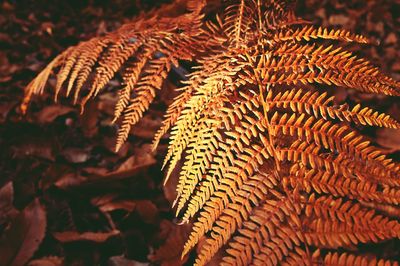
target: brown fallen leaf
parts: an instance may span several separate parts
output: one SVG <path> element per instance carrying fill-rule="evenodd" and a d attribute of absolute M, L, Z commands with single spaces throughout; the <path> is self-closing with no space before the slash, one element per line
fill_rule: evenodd
<path fill-rule="evenodd" d="M 154 155 L 146 154 L 139 156 L 134 155 L 130 157 L 120 165 L 117 169 L 113 171 L 109 171 L 105 168 L 99 167 L 88 167 L 83 169 L 81 174 L 77 173 L 69 173 L 65 175 L 58 180 L 54 183 L 58 188 L 66 189 L 87 186 L 98 185 L 106 183 L 124 179 L 134 176 L 139 173 L 145 170 L 152 165 L 153 165 L 157 162 L 153 156 Z"/>
<path fill-rule="evenodd" d="M 14 196 L 14 191 L 12 182 L 9 182 L 1 188 L 0 189 L 0 226 L 4 228 L 7 228 L 12 219 L 18 214 L 18 210 L 14 208 L 13 202 Z"/>
<path fill-rule="evenodd" d="M 53 232 L 52 234 L 56 239 L 62 243 L 74 242 L 79 241 L 88 241 L 98 243 L 102 243 L 106 241 L 110 238 L 112 237 L 120 234 L 120 231 L 116 230 L 112 230 L 114 231 L 106 232 L 89 232 L 81 233 L 74 231 L 57 232 Z"/>
<path fill-rule="evenodd" d="M 162 121 L 161 117 L 152 117 L 151 115 L 147 114 L 134 126 L 130 132 L 130 134 L 134 135 L 134 136 L 146 139 L 153 139 L 154 136 L 157 131 L 161 126 L 162 125 Z"/>
<path fill-rule="evenodd" d="M 36 121 L 40 124 L 44 124 L 53 122 L 57 117 L 64 115 L 71 112 L 75 112 L 76 111 L 74 108 L 66 106 L 60 105 L 55 104 L 55 105 L 46 106 L 39 112 L 35 115 L 36 117 Z"/>
<path fill-rule="evenodd" d="M 0 266 L 12 265 L 13 266 L 21 266 L 26 264 L 26 263 L 33 255 L 38 248 L 45 235 L 46 227 L 46 215 L 45 210 L 38 199 L 36 199 L 31 203 L 12 220 L 10 226 L 0 238 L 0 253 L 1 255 Z"/>
<path fill-rule="evenodd" d="M 400 150 L 400 130 L 394 129 L 390 129 L 384 128 L 386 129 L 379 129 L 377 132 L 377 137 L 376 142 L 383 147 L 387 149 L 388 153 L 390 153 L 395 152 Z"/>
<path fill-rule="evenodd" d="M 5 122 L 9 113 L 11 110 L 16 104 L 16 102 L 12 101 L 8 102 L 0 102 L 0 124 Z"/>
<path fill-rule="evenodd" d="M 181 257 L 184 245 L 188 237 L 192 227 L 192 225 L 190 224 L 177 225 L 167 220 L 163 220 L 160 224 L 160 230 L 159 237 L 163 239 L 163 243 L 153 254 L 149 255 L 149 259 L 153 262 L 156 262 L 163 266 L 177 266 L 185 264 L 187 260 L 188 256 L 185 256 L 182 260 Z"/>
<path fill-rule="evenodd" d="M 133 260 L 128 259 L 123 256 L 116 256 L 109 258 L 107 266 L 150 266 L 150 263 L 145 262 L 141 262 Z"/>
<path fill-rule="evenodd" d="M 138 172 L 141 169 L 146 168 L 156 163 L 156 161 L 152 154 L 144 153 L 139 156 L 135 155 L 134 155 L 130 157 L 119 166 L 116 170 L 111 172 L 106 175 L 107 178 L 126 178 L 131 176 Z"/>
<path fill-rule="evenodd" d="M 62 151 L 61 154 L 68 162 L 73 163 L 82 163 L 86 162 L 89 158 L 89 152 L 84 149 L 71 147 L 69 148 L 67 148 Z"/>
<path fill-rule="evenodd" d="M 64 265 L 64 259 L 60 257 L 54 256 L 47 256 L 49 257 L 45 257 L 38 259 L 33 260 L 28 263 L 27 266 L 60 266 Z"/>
<path fill-rule="evenodd" d="M 166 198 L 171 205 L 173 205 L 175 200 L 176 200 L 177 196 L 176 186 L 178 185 L 178 178 L 179 176 L 175 173 L 173 173 L 167 183 L 163 186 L 163 190 L 165 198 Z"/>
<path fill-rule="evenodd" d="M 136 202 L 136 209 L 139 214 L 145 223 L 155 223 L 158 217 L 159 212 L 157 207 L 154 203 L 149 200 L 139 200 L 137 201 Z"/>
<path fill-rule="evenodd" d="M 107 194 L 102 196 L 93 198 L 91 199 L 91 203 L 95 206 L 96 206 L 103 212 L 110 212 L 116 210 L 125 210 L 129 212 L 131 212 L 135 209 L 136 205 L 136 201 L 135 200 L 125 199 L 117 199 L 117 195 L 111 194 Z"/>
<path fill-rule="evenodd" d="M 118 154 L 119 158 L 123 158 L 127 156 L 131 145 L 129 142 L 125 142 L 117 153 L 115 150 L 116 141 L 114 137 L 106 137 L 106 135 L 103 139 L 103 146 L 110 152 L 116 154 Z"/>
<path fill-rule="evenodd" d="M 98 110 L 110 116 L 110 121 L 112 121 L 112 117 L 114 116 L 115 104 L 117 103 L 118 97 L 114 94 L 116 93 L 107 92 L 109 93 L 105 93 L 99 96 L 98 103 Z"/>
<path fill-rule="evenodd" d="M 79 173 L 74 172 L 70 172 L 65 174 L 56 181 L 54 183 L 55 186 L 62 189 L 68 189 L 66 188 L 76 187 L 87 181 L 87 178 L 78 174 Z"/>
<path fill-rule="evenodd" d="M 80 115 L 79 117 L 80 119 L 80 123 L 82 127 L 83 135 L 88 138 L 90 138 L 94 136 L 98 133 L 98 126 L 97 126 L 99 118 L 98 103 L 97 101 L 90 101 L 86 107 L 84 112 L 81 117 Z"/>
<path fill-rule="evenodd" d="M 11 148 L 13 152 L 15 158 L 24 158 L 28 156 L 36 157 L 44 159 L 51 161 L 55 161 L 54 148 L 54 140 L 47 138 L 43 137 L 35 137 L 28 139 L 20 139 L 18 144 Z"/>

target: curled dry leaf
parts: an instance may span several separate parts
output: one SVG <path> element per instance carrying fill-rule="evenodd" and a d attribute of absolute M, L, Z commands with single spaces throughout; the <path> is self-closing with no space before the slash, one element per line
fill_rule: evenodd
<path fill-rule="evenodd" d="M 120 179 L 129 177 L 137 173 L 142 170 L 143 170 L 156 163 L 156 161 L 152 154 L 145 153 L 144 154 L 137 156 L 139 155 L 134 155 L 130 157 L 119 166 L 115 171 L 110 172 L 105 176 L 108 178 L 118 178 Z"/>
<path fill-rule="evenodd" d="M 98 133 L 98 126 L 97 126 L 99 118 L 98 106 L 98 102 L 94 101 L 93 101 L 89 103 L 82 116 L 80 116 L 80 123 L 82 127 L 83 133 L 85 137 L 90 138 L 94 136 Z"/>
<path fill-rule="evenodd" d="M 52 233 L 55 238 L 62 243 L 65 243 L 79 241 L 88 241 L 98 243 L 102 243 L 106 241 L 110 238 L 114 236 L 118 235 L 121 233 L 117 230 L 112 230 L 114 231 L 106 232 L 89 232 L 81 233 L 74 231 L 56 232 Z"/>
<path fill-rule="evenodd" d="M 136 205 L 136 201 L 128 199 L 118 199 L 118 195 L 108 194 L 102 196 L 93 198 L 91 201 L 93 205 L 98 207 L 102 212 L 110 212 L 116 210 L 121 210 L 121 209 L 126 211 L 131 212 L 135 209 Z"/>
<path fill-rule="evenodd" d="M 82 163 L 86 162 L 89 158 L 89 152 L 83 149 L 79 148 L 75 148 L 71 147 L 72 148 L 67 148 L 61 152 L 61 154 L 68 162 L 73 163 Z"/>
<path fill-rule="evenodd" d="M 103 212 L 110 212 L 116 210 L 124 210 L 128 212 L 132 212 L 135 208 L 136 206 L 136 202 L 131 200 L 117 200 L 105 204 L 99 207 L 99 209 Z"/>
<path fill-rule="evenodd" d="M 8 227 L 3 224 L 6 223 L 8 219 L 10 221 L 10 217 L 14 217 L 18 212 L 14 207 L 13 205 L 14 191 L 13 187 L 12 182 L 9 182 L 1 188 L 0 189 L 0 225 L 3 225 L 2 227 Z"/>
<path fill-rule="evenodd" d="M 36 121 L 40 124 L 44 124 L 53 122 L 57 117 L 64 115 L 71 112 L 75 112 L 76 111 L 74 108 L 66 106 L 54 104 L 54 105 L 47 106 L 41 110 L 41 111 L 36 114 Z"/>
<path fill-rule="evenodd" d="M 160 231 L 159 236 L 164 239 L 164 243 L 157 249 L 155 250 L 154 254 L 150 255 L 149 258 L 152 262 L 156 262 L 163 266 L 176 266 L 185 264 L 187 260 L 187 256 L 181 259 L 181 255 L 183 250 L 184 244 L 191 230 L 192 226 L 191 224 L 178 225 L 166 220 L 163 220 L 160 225 Z"/>
<path fill-rule="evenodd" d="M 12 109 L 16 104 L 16 102 L 12 101 L 8 102 L 0 102 L 0 122 L 1 124 L 5 122 L 7 119 L 8 115 Z"/>
<path fill-rule="evenodd" d="M 169 179 L 168 182 L 166 182 L 162 189 L 163 189 L 164 195 L 171 205 L 173 205 L 173 203 L 177 196 L 177 193 L 176 188 L 178 184 L 178 180 L 179 176 L 174 172 Z"/>
<path fill-rule="evenodd" d="M 382 129 L 377 130 L 377 140 L 376 138 L 377 143 L 385 148 L 386 148 L 389 153 L 395 152 L 400 150 L 400 131 L 395 129 L 391 129 L 386 128 Z"/>
<path fill-rule="evenodd" d="M 37 250 L 45 235 L 46 227 L 46 215 L 44 207 L 41 204 L 37 198 L 32 202 L 12 220 L 10 226 L 0 238 L 0 253 L 1 255 L 0 266 L 20 266 L 25 265 L 27 261 L 31 258 L 36 250 Z"/>
<path fill-rule="evenodd" d="M 143 117 L 132 129 L 130 133 L 131 134 L 137 137 L 143 138 L 146 139 L 153 139 L 154 135 L 161 126 L 162 124 L 162 119 L 159 117 L 152 117 L 152 116 L 148 114 Z"/>
<path fill-rule="evenodd" d="M 53 149 L 54 143 L 54 139 L 51 139 L 43 137 L 35 137 L 28 139 L 20 140 L 18 144 L 12 148 L 13 152 L 13 156 L 16 158 L 25 158 L 29 156 L 32 157 L 36 157 L 47 160 L 51 161 L 55 161 L 54 148 Z"/>
<path fill-rule="evenodd" d="M 158 217 L 158 212 L 159 212 L 157 207 L 154 203 L 149 200 L 140 200 L 136 201 L 136 209 L 139 214 L 143 220 L 144 222 L 151 223 L 155 223 Z"/>
<path fill-rule="evenodd" d="M 113 256 L 115 257 L 111 257 L 108 262 L 108 266 L 148 266 L 151 264 L 132 260 L 130 260 L 126 258 L 123 256 Z"/>
<path fill-rule="evenodd" d="M 28 266 L 60 266 L 64 265 L 64 259 L 60 257 L 54 256 L 47 256 L 49 257 L 45 257 L 38 259 L 33 260 L 28 263 Z"/>
<path fill-rule="evenodd" d="M 105 168 L 98 168 L 88 167 L 83 170 L 84 174 L 69 173 L 62 177 L 58 181 L 54 182 L 57 187 L 64 189 L 76 187 L 89 186 L 96 184 L 101 184 L 105 182 L 113 182 L 116 180 L 125 179 L 133 176 L 145 170 L 152 165 L 154 165 L 156 162 L 155 158 L 149 154 L 138 156 L 135 155 L 130 157 L 120 165 L 117 169 L 113 171 L 109 171 Z"/>

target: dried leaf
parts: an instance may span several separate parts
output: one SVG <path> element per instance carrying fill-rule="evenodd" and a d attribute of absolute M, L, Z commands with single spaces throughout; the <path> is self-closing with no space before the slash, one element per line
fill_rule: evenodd
<path fill-rule="evenodd" d="M 163 186 L 163 190 L 165 198 L 166 198 L 171 205 L 172 205 L 177 196 L 177 193 L 176 188 L 178 184 L 179 179 L 178 181 L 179 175 L 175 172 L 174 172 L 169 179 L 167 183 Z"/>
<path fill-rule="evenodd" d="M 46 227 L 46 215 L 44 207 L 41 204 L 38 199 L 36 199 L 16 216 L 11 223 L 11 226 L 4 233 L 0 240 L 0 253 L 2 257 L 0 262 L 0 266 L 12 265 L 13 266 L 23 266 L 31 258 L 36 250 L 37 250 L 45 235 Z"/>
<path fill-rule="evenodd" d="M 143 155 L 137 156 L 139 155 L 134 155 L 130 157 L 117 168 L 116 170 L 109 173 L 104 177 L 108 178 L 118 178 L 120 179 L 129 177 L 146 168 L 156 163 L 156 161 L 152 154 L 146 153 L 141 154 Z"/>
<path fill-rule="evenodd" d="M 106 232 L 89 232 L 81 233 L 74 231 L 56 232 L 52 233 L 55 238 L 62 243 L 65 243 L 79 241 L 88 241 L 98 243 L 102 243 L 106 241 L 110 238 L 114 236 L 118 235 L 121 233 L 117 230 L 112 230 L 114 231 Z"/>
<path fill-rule="evenodd" d="M 74 172 L 72 173 L 67 173 L 65 174 L 54 183 L 54 185 L 60 188 L 64 189 L 78 186 L 87 181 L 87 177 L 82 176 Z"/>
<path fill-rule="evenodd" d="M 89 154 L 86 150 L 79 148 L 68 148 L 64 150 L 61 153 L 65 159 L 69 162 L 74 163 L 82 163 L 86 162 L 89 158 Z"/>
<path fill-rule="evenodd" d="M 0 123 L 4 123 L 6 120 L 8 115 L 12 109 L 16 104 L 14 101 L 9 101 L 11 102 L 0 102 Z"/>
<path fill-rule="evenodd" d="M 64 265 L 64 259 L 60 257 L 54 256 L 47 256 L 49 257 L 45 257 L 38 259 L 33 260 L 28 263 L 28 266 L 60 266 Z"/>
<path fill-rule="evenodd" d="M 87 107 L 84 112 L 82 116 L 80 116 L 80 123 L 82 126 L 83 133 L 85 137 L 89 138 L 95 136 L 98 132 L 98 126 L 97 126 L 99 118 L 98 106 L 98 102 L 94 101 L 90 101 L 92 102 L 89 102 Z"/>
<path fill-rule="evenodd" d="M 330 16 L 329 21 L 330 24 L 333 25 L 337 25 L 344 26 L 348 23 L 350 19 L 347 16 L 338 14 L 339 15 L 334 15 Z"/>
<path fill-rule="evenodd" d="M 187 255 L 181 260 L 181 252 L 182 254 L 184 244 L 189 235 L 192 225 L 190 224 L 186 224 L 180 225 L 174 224 L 166 220 L 163 220 L 160 225 L 160 237 L 164 239 L 163 244 L 148 258 L 153 262 L 157 262 L 164 266 L 172 266 L 183 265 L 187 260 Z"/>
<path fill-rule="evenodd" d="M 150 223 L 154 223 L 156 220 L 158 216 L 158 209 L 156 205 L 149 200 L 142 200 L 136 202 L 136 208 L 138 212 L 142 218 L 144 222 Z"/>
<path fill-rule="evenodd" d="M 136 205 L 136 201 L 127 199 L 116 199 L 117 197 L 116 195 L 112 195 L 108 194 L 100 197 L 92 198 L 91 203 L 95 206 L 96 206 L 103 212 L 110 212 L 116 210 L 122 209 L 131 212 L 135 209 Z"/>
<path fill-rule="evenodd" d="M 141 156 L 132 156 L 124 162 L 115 170 L 110 172 L 105 168 L 100 168 L 88 167 L 83 169 L 83 174 L 73 173 L 69 173 L 64 176 L 55 182 L 56 186 L 63 189 L 75 187 L 90 186 L 95 184 L 99 184 L 103 182 L 113 182 L 117 179 L 118 180 L 125 179 L 134 176 L 142 171 L 146 169 L 150 166 L 156 163 L 156 161 L 153 156 L 149 154 L 146 154 Z"/>
<path fill-rule="evenodd" d="M 52 122 L 58 117 L 66 114 L 71 112 L 75 112 L 76 111 L 74 108 L 66 106 L 60 105 L 49 105 L 51 106 L 47 106 L 41 110 L 41 111 L 36 114 L 36 121 L 41 124 L 51 123 Z"/>
<path fill-rule="evenodd" d="M 395 152 L 400 150 L 400 131 L 395 129 L 390 129 L 384 128 L 386 129 L 381 129 L 377 131 L 377 143 L 386 148 L 387 148 L 388 152 Z"/>
<path fill-rule="evenodd" d="M 54 143 L 52 139 L 47 138 L 43 137 L 34 137 L 29 139 L 23 140 L 21 139 L 18 145 L 14 146 L 13 149 L 14 156 L 17 158 L 25 158 L 29 156 L 41 158 L 51 161 L 55 161 L 55 158 L 53 148 Z"/>
<path fill-rule="evenodd" d="M 113 256 L 115 257 L 111 257 L 108 262 L 108 266 L 149 266 L 150 264 L 127 259 L 125 257 L 121 256 Z"/>
<path fill-rule="evenodd" d="M 16 211 L 13 205 L 13 203 L 14 191 L 12 182 L 9 182 L 1 188 L 0 189 L 0 217 L 3 217 L 9 215 L 7 214 L 13 210 Z"/>
<path fill-rule="evenodd" d="M 137 137 L 143 138 L 146 139 L 153 139 L 155 132 L 161 127 L 162 123 L 162 119 L 158 118 L 154 118 L 149 115 L 145 115 L 132 129 L 130 133 L 131 134 Z"/>

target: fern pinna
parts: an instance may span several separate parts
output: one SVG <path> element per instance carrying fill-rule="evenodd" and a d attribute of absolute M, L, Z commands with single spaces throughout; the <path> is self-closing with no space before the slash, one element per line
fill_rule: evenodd
<path fill-rule="evenodd" d="M 205 265 L 218 253 L 219 262 L 224 265 L 397 265 L 395 258 L 381 257 L 361 252 L 358 248 L 365 243 L 376 243 L 400 238 L 400 165 L 387 158 L 378 147 L 374 147 L 355 127 L 368 126 L 399 128 L 400 124 L 388 115 L 357 105 L 338 104 L 327 92 L 327 88 L 345 87 L 367 93 L 378 93 L 393 96 L 400 96 L 400 83 L 383 74 L 368 61 L 357 57 L 346 46 L 371 43 L 368 38 L 339 29 L 335 30 L 312 26 L 294 14 L 295 1 L 273 0 L 200 1 L 190 0 L 179 0 L 141 17 L 110 34 L 84 42 L 68 49 L 57 57 L 27 86 L 24 111 L 32 95 L 42 92 L 50 75 L 56 71 L 55 98 L 63 91 L 83 107 L 87 101 L 98 94 L 117 71 L 121 70 L 123 81 L 115 111 L 115 120 L 123 116 L 117 142 L 117 150 L 127 138 L 131 126 L 137 122 L 148 108 L 169 72 L 183 60 L 191 61 L 196 65 L 166 113 L 165 119 L 154 140 L 154 149 L 164 134 L 171 130 L 169 146 L 164 165 L 169 165 L 166 181 L 180 160 L 182 161 L 174 206 L 178 217 L 184 222 L 193 222 L 193 228 L 184 247 L 182 257 L 200 242 L 195 265 Z M 165 10 L 182 10 L 182 6 L 186 12 L 172 12 L 173 17 L 163 17 Z"/>

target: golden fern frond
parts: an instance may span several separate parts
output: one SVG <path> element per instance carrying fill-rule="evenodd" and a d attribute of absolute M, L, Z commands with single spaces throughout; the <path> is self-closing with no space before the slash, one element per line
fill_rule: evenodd
<path fill-rule="evenodd" d="M 298 113 L 304 113 L 312 116 L 318 119 L 321 117 L 325 120 L 333 119 L 337 119 L 341 121 L 353 122 L 357 124 L 373 126 L 377 126 L 397 129 L 400 128 L 400 124 L 388 115 L 373 110 L 373 109 L 366 107 L 362 108 L 359 103 L 350 110 L 347 104 L 338 105 L 334 104 L 334 97 L 327 97 L 327 93 L 320 94 L 317 92 L 308 91 L 304 92 L 300 89 L 292 89 L 275 95 L 269 90 L 266 100 L 270 109 L 275 107 L 282 108 L 291 109 L 291 111 Z"/>
<path fill-rule="evenodd" d="M 325 254 L 322 254 L 320 249 L 315 250 L 312 254 L 301 248 L 297 248 L 288 255 L 282 265 L 289 266 L 291 265 L 302 266 L 316 265 L 333 266 L 339 265 L 344 266 L 353 266 L 374 265 L 397 266 L 399 265 L 398 262 L 391 260 L 379 259 L 375 257 L 371 256 L 367 254 L 363 255 L 359 255 L 353 254 L 349 252 L 322 252 Z"/>
<path fill-rule="evenodd" d="M 254 7 L 254 1 L 245 0 L 241 0 L 236 4 L 232 4 L 227 7 L 225 11 L 224 18 L 224 27 L 227 34 L 231 39 L 231 40 L 235 42 L 236 46 L 240 45 L 240 44 L 246 37 L 245 35 L 248 31 L 253 21 L 252 17 L 254 17 L 255 8 Z"/>
<path fill-rule="evenodd" d="M 190 12 L 171 18 L 160 17 L 160 11 L 155 13 L 149 18 L 140 18 L 124 25 L 119 29 L 102 37 L 97 37 L 70 48 L 52 61 L 46 68 L 26 89 L 26 96 L 21 110 L 25 111 L 32 95 L 42 93 L 46 83 L 53 69 L 57 71 L 56 78 L 55 94 L 56 100 L 61 90 L 65 88 L 67 97 L 73 92 L 74 104 L 81 98 L 80 103 L 82 110 L 88 100 L 96 96 L 114 76 L 116 72 L 123 70 L 123 86 L 119 93 L 119 99 L 115 111 L 114 122 L 124 113 L 124 117 L 115 149 L 119 149 L 128 136 L 131 126 L 137 122 L 148 108 L 155 96 L 155 90 L 160 89 L 163 81 L 166 77 L 172 66 L 177 67 L 180 60 L 193 60 L 194 56 L 203 53 L 223 40 L 217 34 L 212 36 L 206 31 L 201 29 L 202 23 L 201 5 L 194 5 L 192 0 L 187 3 Z M 86 93 L 82 96 L 84 87 Z"/>
<path fill-rule="evenodd" d="M 162 58 L 153 60 L 150 62 L 148 67 L 142 72 L 142 76 L 139 82 L 136 83 L 136 87 L 134 93 L 136 94 L 134 98 L 129 100 L 126 107 L 121 105 L 116 107 L 124 108 L 124 112 L 122 124 L 118 134 L 116 150 L 119 150 L 121 146 L 126 140 L 132 126 L 140 120 L 143 114 L 149 107 L 156 95 L 156 90 L 161 88 L 163 80 L 164 82 L 170 69 L 170 59 L 163 57 Z"/>
<path fill-rule="evenodd" d="M 303 225 L 308 231 L 304 233 L 307 243 L 310 245 L 333 248 L 344 246 L 355 245 L 359 243 L 376 242 L 387 239 L 399 237 L 400 229 L 400 225 L 399 221 L 389 219 L 389 218 L 376 214 L 374 210 L 366 209 L 356 202 L 346 201 L 323 196 L 317 199 L 315 198 L 315 194 L 311 194 L 308 200 L 307 206 L 305 208 L 305 215 L 306 217 L 303 221 Z"/>
<path fill-rule="evenodd" d="M 42 92 L 53 68 L 58 69 L 55 92 L 56 98 L 63 88 L 77 100 L 85 86 L 89 88 L 82 101 L 83 106 L 89 98 L 96 96 L 117 71 L 122 70 L 123 82 L 115 112 L 115 120 L 122 117 L 122 126 L 118 134 L 117 149 L 127 139 L 131 126 L 139 120 L 150 105 L 171 69 L 178 66 L 180 60 L 192 61 L 194 66 L 167 112 L 162 126 L 156 134 L 153 143 L 154 150 L 162 136 L 170 130 L 170 140 L 163 167 L 168 164 L 165 183 L 179 162 L 183 161 L 178 174 L 177 196 L 174 203 L 177 215 L 185 223 L 194 221 L 192 230 L 183 249 L 183 255 L 188 254 L 199 241 L 203 243 L 198 249 L 195 265 L 204 265 L 222 250 L 221 265 L 347 265 L 367 263 L 372 265 L 391 264 L 390 257 L 381 259 L 356 253 L 359 243 L 373 243 L 400 238 L 400 164 L 386 156 L 384 151 L 374 145 L 357 129 L 368 126 L 400 129 L 400 123 L 388 115 L 360 105 L 339 104 L 326 92 L 327 88 L 343 87 L 363 92 L 400 96 L 400 83 L 381 72 L 367 60 L 358 57 L 346 46 L 372 43 L 367 37 L 342 30 L 311 26 L 294 14 L 295 0 L 239 0 L 222 3 L 215 20 L 200 12 L 207 9 L 208 1 L 178 0 L 175 5 L 186 5 L 187 13 L 163 19 L 161 11 L 152 12 L 150 18 L 142 17 L 103 37 L 96 38 L 67 50 L 52 61 L 38 77 L 28 85 L 24 109 L 32 94 Z M 167 10 L 173 10 L 174 3 Z"/>
<path fill-rule="evenodd" d="M 200 62 L 202 64 L 201 68 L 194 72 L 190 74 L 190 81 L 184 81 L 181 83 L 188 84 L 178 90 L 183 92 L 177 96 L 172 103 L 168 108 L 166 112 L 165 118 L 163 122 L 163 126 L 159 129 L 154 138 L 153 143 L 153 149 L 157 149 L 156 148 L 162 136 L 166 134 L 171 127 L 176 123 L 178 118 L 185 107 L 186 102 L 188 101 L 195 92 L 195 90 L 201 83 L 205 79 L 212 73 L 218 70 L 219 65 L 215 63 L 223 58 L 223 53 L 217 53 L 205 56 Z"/>
<path fill-rule="evenodd" d="M 181 115 L 178 119 L 171 131 L 170 143 L 167 154 L 164 161 L 164 167 L 171 158 L 170 166 L 165 180 L 167 180 L 176 164 L 181 158 L 181 156 L 188 143 L 188 139 L 196 133 L 196 121 L 200 118 L 200 114 L 205 110 L 212 110 L 213 108 L 217 108 L 221 98 L 228 94 L 234 92 L 238 85 L 246 81 L 241 76 L 235 77 L 235 80 L 231 79 L 247 66 L 241 61 L 236 62 L 232 61 L 230 55 L 236 52 L 234 51 L 228 51 L 224 59 L 221 59 L 218 67 L 218 71 L 212 73 L 196 88 L 196 92 L 194 94 L 185 104 Z"/>
<path fill-rule="evenodd" d="M 329 30 L 329 29 L 321 27 L 316 28 L 315 26 L 305 26 L 297 29 L 293 31 L 289 31 L 286 29 L 279 30 L 273 33 L 272 40 L 276 42 L 293 41 L 300 41 L 304 40 L 307 41 L 319 39 L 331 40 L 335 40 L 349 42 L 354 42 L 367 44 L 372 42 L 368 38 L 361 35 L 355 34 L 343 29 L 334 30 L 334 29 Z"/>
<path fill-rule="evenodd" d="M 263 198 L 252 204 L 240 200 L 240 195 L 246 191 L 247 181 L 266 161 L 274 157 L 279 166 L 271 170 L 286 184 L 290 182 L 302 191 L 302 173 L 296 173 L 297 182 L 292 178 L 288 179 L 290 165 L 299 163 L 312 171 L 326 173 L 322 183 L 327 184 L 330 177 L 342 175 L 342 179 L 358 182 L 367 188 L 381 184 L 386 192 L 381 193 L 381 189 L 368 190 L 370 201 L 380 201 L 390 205 L 398 202 L 399 167 L 388 159 L 376 148 L 370 148 L 369 143 L 353 130 L 350 123 L 398 128 L 400 124 L 387 115 L 378 113 L 369 108 L 361 109 L 360 104 L 349 110 L 348 105 L 335 106 L 331 97 L 316 91 L 304 93 L 298 89 L 280 92 L 278 87 L 284 84 L 297 87 L 299 83 L 324 83 L 329 86 L 333 84 L 392 95 L 398 95 L 398 83 L 380 73 L 366 61 L 356 59 L 351 53 L 328 46 L 322 48 L 311 45 L 288 44 L 265 52 L 265 56 L 249 48 L 249 54 L 239 55 L 236 62 L 242 62 L 243 66 L 232 78 L 240 78 L 234 91 L 221 87 L 222 94 L 214 93 L 209 101 L 200 101 L 201 97 L 210 97 L 208 91 L 200 90 L 188 100 L 188 116 L 184 113 L 180 118 L 191 121 L 183 126 L 191 135 L 180 135 L 182 145 L 178 153 L 187 152 L 178 187 L 178 212 L 186 207 L 183 216 L 184 222 L 200 212 L 184 250 L 184 255 L 205 235 L 207 240 L 199 252 L 196 265 L 204 265 L 222 247 L 230 244 L 243 227 L 253 211 L 253 207 L 262 204 Z M 297 221 L 307 219 L 296 210 L 296 220 L 292 216 L 293 210 L 285 209 L 286 214 L 294 220 L 284 222 L 282 226 L 272 225 L 269 230 L 280 230 L 270 243 L 259 247 L 260 253 L 250 255 L 243 264 L 268 261 L 272 264 L 277 264 L 285 258 L 293 248 L 301 243 L 317 247 L 325 247 L 322 242 L 313 242 L 307 239 L 313 234 L 305 230 L 318 230 L 315 224 L 298 225 Z M 398 222 L 394 220 L 389 230 L 374 236 L 357 234 L 357 241 L 370 242 L 375 240 L 397 238 Z M 255 97 L 256 104 L 240 101 L 236 94 L 242 95 L 245 90 L 255 90 L 260 97 Z M 206 106 L 216 107 L 220 109 L 228 107 L 232 114 L 222 118 Z M 351 237 L 356 228 L 349 227 L 342 237 Z M 320 221 L 324 226 L 336 228 L 330 219 Z M 272 191 L 287 190 L 287 186 L 272 185 Z M 379 216 L 373 220 L 379 226 L 388 226 Z M 343 73 L 346 69 L 352 77 L 341 76 L 336 78 L 332 73 Z M 238 259 L 225 257 L 227 264 L 236 264 Z M 235 103 L 242 104 L 243 113 L 234 110 Z M 220 122 L 229 119 L 234 121 L 231 128 Z M 335 231 L 327 236 L 331 242 L 339 232 Z M 334 124 L 334 119 L 349 123 L 340 125 Z M 191 100 L 202 108 L 193 110 Z M 363 199 L 361 192 L 353 197 L 359 200 Z M 355 80 L 354 76 L 365 76 L 364 80 Z M 206 123 L 207 119 L 215 122 L 213 126 Z M 313 189 L 309 184 L 307 193 L 312 193 Z M 247 197 L 252 198 L 252 192 L 246 192 Z M 340 242 L 337 246 L 345 246 L 346 242 Z M 229 80 L 228 86 L 237 80 Z M 317 76 L 313 71 L 321 71 Z M 366 214 L 360 212 L 359 218 Z M 274 95 L 275 87 L 279 92 Z M 266 241 L 262 234 L 262 243 Z"/>
<path fill-rule="evenodd" d="M 265 23 L 267 26 L 267 28 L 273 29 L 277 29 L 296 24 L 306 23 L 306 21 L 302 19 L 295 16 L 294 11 L 294 6 L 296 3 L 296 1 L 274 0 L 270 1 L 267 1 L 266 5 L 267 5 L 266 9 L 264 12 Z M 258 1 L 259 3 L 263 1 Z"/>
<path fill-rule="evenodd" d="M 120 118 L 126 107 L 127 107 L 132 94 L 139 80 L 145 66 L 152 57 L 157 50 L 157 46 L 153 46 L 148 48 L 142 53 L 137 56 L 135 62 L 127 66 L 124 72 L 123 77 L 123 88 L 119 92 L 119 98 L 115 108 L 115 110 L 113 122 Z"/>
<path fill-rule="evenodd" d="M 362 180 L 354 178 L 347 178 L 340 174 L 338 175 L 333 175 L 328 172 L 311 169 L 301 169 L 298 165 L 294 165 L 290 170 L 292 174 L 287 178 L 287 182 L 293 187 L 296 185 L 300 185 L 305 192 L 310 193 L 313 191 L 318 194 L 330 194 L 336 197 L 348 197 L 351 199 L 362 201 L 398 205 L 400 201 L 400 195 L 397 189 L 392 187 L 383 185 L 379 183 L 368 180 Z"/>
<path fill-rule="evenodd" d="M 283 45 L 276 50 L 256 51 L 250 59 L 254 65 L 254 70 L 263 85 L 274 86 L 285 84 L 290 85 L 316 83 L 330 85 L 343 86 L 371 93 L 383 93 L 389 95 L 399 95 L 398 87 L 399 83 L 394 81 L 390 78 L 383 75 L 375 68 L 370 66 L 369 62 L 365 60 L 358 60 L 354 57 L 351 57 L 351 52 L 346 52 L 338 53 L 339 49 L 332 50 L 333 46 L 326 47 L 322 46 L 317 47 L 311 46 Z"/>
<path fill-rule="evenodd" d="M 327 254 L 320 260 L 323 264 L 324 265 L 328 266 L 339 265 L 349 266 L 353 265 L 355 266 L 370 265 L 376 265 L 395 266 L 399 265 L 399 263 L 395 261 L 382 259 L 378 259 L 367 255 L 356 255 L 346 252 L 341 253 L 335 252 L 330 252 Z"/>
<path fill-rule="evenodd" d="M 230 120 L 233 126 L 236 115 L 240 117 L 244 114 L 242 111 L 247 112 L 246 105 L 250 105 L 253 100 L 251 96 L 246 98 L 245 94 L 241 103 L 236 105 L 231 109 L 224 107 L 217 108 L 212 116 L 204 118 L 203 121 L 206 127 L 203 127 L 203 134 L 196 134 L 188 145 L 187 153 L 187 157 L 181 173 L 182 178 L 180 178 L 181 183 L 178 186 L 178 195 L 182 192 L 180 189 L 180 185 L 184 186 L 186 190 L 188 188 L 188 184 L 186 184 L 184 176 L 196 176 L 198 180 L 204 172 L 204 166 L 210 164 L 213 151 L 218 149 L 221 138 L 221 134 L 219 134 L 219 128 L 223 122 L 228 127 L 230 127 L 229 122 Z M 201 167 L 203 169 L 203 173 L 196 172 L 197 166 Z M 196 152 L 197 148 L 203 151 L 200 153 Z M 228 102 L 227 98 L 224 102 Z"/>

